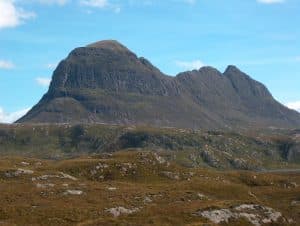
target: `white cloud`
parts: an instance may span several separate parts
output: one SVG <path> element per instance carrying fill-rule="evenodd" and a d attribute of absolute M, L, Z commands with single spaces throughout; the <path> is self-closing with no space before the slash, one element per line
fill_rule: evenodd
<path fill-rule="evenodd" d="M 49 63 L 45 66 L 49 69 L 55 69 L 56 68 L 58 64 L 56 63 Z"/>
<path fill-rule="evenodd" d="M 148 6 L 153 5 L 158 2 L 161 2 L 157 0 L 128 0 L 129 4 L 133 5 L 137 5 L 136 4 Z M 168 0 L 171 4 L 176 3 L 186 3 L 192 5 L 196 4 L 198 0 Z"/>
<path fill-rule="evenodd" d="M 286 1 L 284 0 L 257 0 L 258 3 L 267 4 L 272 4 L 283 3 Z"/>
<path fill-rule="evenodd" d="M 68 0 L 35 0 L 35 2 L 42 4 L 52 5 L 55 4 L 62 6 L 68 3 L 70 1 Z"/>
<path fill-rule="evenodd" d="M 121 8 L 120 5 L 111 3 L 107 0 L 80 0 L 79 3 L 84 6 L 96 8 L 103 9 L 109 9 L 116 13 L 117 14 L 121 12 Z"/>
<path fill-rule="evenodd" d="M 44 87 L 48 87 L 50 85 L 51 79 L 50 78 L 42 77 L 38 77 L 34 80 L 38 83 L 37 84 Z"/>
<path fill-rule="evenodd" d="M 291 102 L 286 104 L 287 107 L 289 108 L 300 112 L 300 101 L 295 101 L 297 102 Z"/>
<path fill-rule="evenodd" d="M 3 60 L 0 60 L 0 69 L 13 69 L 15 66 L 12 62 Z"/>
<path fill-rule="evenodd" d="M 35 14 L 31 12 L 28 12 L 22 9 L 15 6 L 15 1 L 13 0 L 0 0 L 0 29 L 3 28 L 8 28 L 15 27 L 19 25 L 25 21 L 26 20 L 35 17 Z"/>
<path fill-rule="evenodd" d="M 133 5 L 146 6 L 150 6 L 154 4 L 154 1 L 152 0 L 142 0 L 144 1 L 138 0 L 128 0 L 129 5 Z"/>
<path fill-rule="evenodd" d="M 107 7 L 108 5 L 108 1 L 106 0 L 80 0 L 80 4 L 87 6 L 101 8 Z"/>
<path fill-rule="evenodd" d="M 68 0 L 36 0 L 38 3 L 50 5 L 55 4 L 60 5 L 64 5 L 68 3 L 70 1 Z"/>
<path fill-rule="evenodd" d="M 14 122 L 26 114 L 30 109 L 31 108 L 27 108 L 14 112 L 10 113 L 6 113 L 3 109 L 3 108 L 0 107 L 0 123 L 12 123 Z"/>
<path fill-rule="evenodd" d="M 204 66 L 206 65 L 200 60 L 195 60 L 193 61 L 177 61 L 175 62 L 177 66 L 183 69 L 188 70 L 199 69 Z"/>

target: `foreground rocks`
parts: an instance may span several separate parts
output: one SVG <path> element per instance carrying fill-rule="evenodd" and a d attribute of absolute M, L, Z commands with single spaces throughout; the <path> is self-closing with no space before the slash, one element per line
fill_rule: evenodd
<path fill-rule="evenodd" d="M 66 190 L 64 193 L 64 195 L 82 195 L 83 193 L 83 191 L 79 190 Z"/>
<path fill-rule="evenodd" d="M 32 180 L 32 181 L 45 180 L 58 178 L 56 179 L 68 179 L 73 181 L 77 181 L 77 178 L 74 177 L 68 174 L 62 172 L 58 172 L 60 173 L 58 174 L 42 175 L 37 177 L 33 177 Z"/>
<path fill-rule="evenodd" d="M 251 204 L 243 204 L 238 206 L 227 209 L 220 209 L 199 211 L 195 213 L 196 216 L 200 216 L 208 219 L 214 223 L 218 224 L 221 223 L 229 223 L 230 219 L 235 219 L 244 218 L 252 224 L 256 226 L 260 226 L 260 225 L 278 222 L 280 219 L 285 221 L 281 213 L 269 207 Z"/>
<path fill-rule="evenodd" d="M 111 208 L 106 210 L 106 212 L 110 213 L 110 214 L 114 216 L 112 217 L 117 217 L 123 214 L 128 215 L 126 214 L 131 214 L 139 211 L 141 209 L 137 208 L 127 209 L 127 208 L 120 206 L 119 207 Z"/>
<path fill-rule="evenodd" d="M 34 171 L 32 170 L 27 169 L 23 169 L 19 168 L 20 169 L 5 172 L 5 176 L 9 178 L 13 177 L 17 177 L 23 175 L 29 175 L 34 173 Z"/>

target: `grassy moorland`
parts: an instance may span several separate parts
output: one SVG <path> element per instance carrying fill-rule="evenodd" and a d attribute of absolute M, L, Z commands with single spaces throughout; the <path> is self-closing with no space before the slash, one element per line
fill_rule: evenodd
<path fill-rule="evenodd" d="M 0 125 L 0 225 L 122 225 L 195 225 L 300 225 L 300 172 L 286 169 L 299 169 L 299 130 L 270 130 L 258 133 L 256 131 L 240 133 L 176 129 L 172 128 L 128 127 L 101 125 Z M 272 172 L 275 168 L 280 171 Z"/>
<path fill-rule="evenodd" d="M 110 154 L 102 154 L 92 157 L 84 157 L 58 161 L 19 157 L 3 157 L 0 162 L 0 225 L 127 225 L 218 225 L 275 225 L 299 225 L 300 219 L 300 173 L 268 173 L 245 171 L 220 171 L 209 169 L 183 167 L 172 161 L 166 160 L 169 156 L 160 153 L 146 152 L 131 152 L 127 151 Z M 220 221 L 212 215 L 213 211 L 220 211 Z"/>

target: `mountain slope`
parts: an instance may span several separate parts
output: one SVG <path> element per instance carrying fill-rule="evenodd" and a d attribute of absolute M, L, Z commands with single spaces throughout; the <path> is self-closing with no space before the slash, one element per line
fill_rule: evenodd
<path fill-rule="evenodd" d="M 212 67 L 204 67 L 199 70 L 181 73 L 175 77 L 165 75 L 144 58 L 139 58 L 132 52 L 118 42 L 109 40 L 99 42 L 73 50 L 65 60 L 61 61 L 54 72 L 51 84 L 48 91 L 37 105 L 32 108 L 26 115 L 16 122 L 23 123 L 102 123 L 125 124 L 150 124 L 156 126 L 168 126 L 190 128 L 226 128 L 250 126 L 259 126 L 264 127 L 268 126 L 287 127 L 300 126 L 300 115 L 294 111 L 288 109 L 276 101 L 265 87 L 258 82 L 253 80 L 234 66 L 229 66 L 223 74 Z"/>

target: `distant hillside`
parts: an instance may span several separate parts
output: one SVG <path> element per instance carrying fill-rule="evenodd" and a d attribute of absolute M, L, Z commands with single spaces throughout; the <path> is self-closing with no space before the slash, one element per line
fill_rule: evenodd
<path fill-rule="evenodd" d="M 276 101 L 264 85 L 254 80 L 234 66 L 229 66 L 223 74 L 212 67 L 204 67 L 198 70 L 180 73 L 175 77 L 165 75 L 144 58 L 139 58 L 132 52 L 116 41 L 101 41 L 85 47 L 77 48 L 71 52 L 67 58 L 60 62 L 54 73 L 49 90 L 43 97 L 38 104 L 31 109 L 26 115 L 16 122 L 21 123 L 86 123 L 131 124 L 188 128 L 202 128 L 209 129 L 247 127 L 300 127 L 300 114 L 285 107 Z"/>
<path fill-rule="evenodd" d="M 143 151 L 162 152 L 181 165 L 189 167 L 209 167 L 221 169 L 240 169 L 255 170 L 285 168 L 300 168 L 300 142 L 299 131 L 287 130 L 274 130 L 262 133 L 254 131 L 253 134 L 241 134 L 230 132 L 204 131 L 185 129 L 142 127 L 133 127 L 102 125 L 32 125 L 24 125 L 17 124 L 13 125 L 0 125 L 0 156 L 22 156 L 43 158 L 50 159 L 58 159 L 71 158 L 84 155 L 97 155 L 103 153 L 111 153 L 124 150 L 131 151 Z"/>

